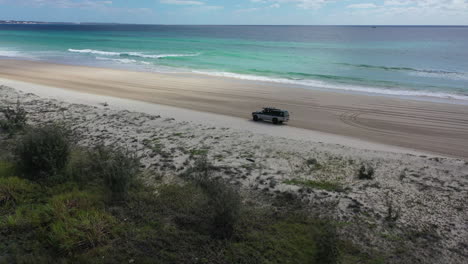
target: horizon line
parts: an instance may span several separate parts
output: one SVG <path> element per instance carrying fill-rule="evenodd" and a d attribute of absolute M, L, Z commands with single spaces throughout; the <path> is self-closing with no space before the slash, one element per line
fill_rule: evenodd
<path fill-rule="evenodd" d="M 5 21 L 20 22 L 28 22 L 40 24 L 53 24 L 60 25 L 58 24 L 69 25 L 110 25 L 136 25 L 159 26 L 340 26 L 344 27 L 348 26 L 350 27 L 371 26 L 378 27 L 376 26 L 385 27 L 405 27 L 409 26 L 424 27 L 468 27 L 468 24 L 464 25 L 450 24 L 390 24 L 176 24 L 178 23 L 173 24 L 159 23 L 155 24 L 139 23 L 130 23 L 108 22 L 68 22 L 64 21 L 58 22 L 45 21 L 29 20 L 20 20 L 4 19 L 0 19 L 0 21 L 7 22 Z M 0 23 L 0 25 L 33 25 L 35 24 L 30 24 Z"/>

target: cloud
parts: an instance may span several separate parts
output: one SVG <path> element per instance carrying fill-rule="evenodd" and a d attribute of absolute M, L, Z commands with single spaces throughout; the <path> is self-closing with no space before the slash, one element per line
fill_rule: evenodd
<path fill-rule="evenodd" d="M 468 0 L 411 0 L 413 1 L 405 0 L 385 0 L 383 5 L 377 6 L 383 9 L 387 9 L 390 11 L 392 10 L 400 12 L 415 12 L 434 13 L 434 12 L 442 14 L 449 12 L 455 12 L 457 13 L 464 12 L 468 14 Z"/>
<path fill-rule="evenodd" d="M 356 3 L 348 5 L 347 8 L 358 9 L 384 8 L 388 7 L 393 8 L 405 8 L 415 10 L 447 10 L 468 11 L 468 0 L 384 0 L 382 4 L 369 3 L 369 0 L 364 0 L 360 3 Z M 344 3 L 350 0 L 251 0 L 249 1 L 258 4 L 292 4 L 303 9 L 318 9 L 328 4 L 341 2 Z"/>
<path fill-rule="evenodd" d="M 177 5 L 182 6 L 192 6 L 184 9 L 187 11 L 196 12 L 203 12 L 208 11 L 219 10 L 225 8 L 222 6 L 210 5 L 206 5 L 206 3 L 202 1 L 186 0 L 160 0 L 159 2 L 163 4 Z"/>
<path fill-rule="evenodd" d="M 136 7 L 132 8 L 116 7 L 113 6 L 113 1 L 107 0 L 0 0 L 0 3 L 5 3 L 19 5 L 27 7 L 38 8 L 45 7 L 65 9 L 80 9 L 88 11 L 95 11 L 101 14 L 126 15 L 133 15 L 146 16 L 153 15 L 154 11 L 149 8 L 140 8 Z"/>
<path fill-rule="evenodd" d="M 9 3 L 20 4 L 25 6 L 34 7 L 41 7 L 48 6 L 58 8 L 98 8 L 112 5 L 113 1 L 93 0 L 37 0 L 4 0 L 3 3 Z"/>
<path fill-rule="evenodd" d="M 300 8 L 305 9 L 318 9 L 327 4 L 328 3 L 336 2 L 341 0 L 250 0 L 252 1 L 250 2 L 259 3 L 271 3 L 280 5 L 281 4 L 293 4 Z M 346 0 L 342 0 L 341 1 L 345 1 Z"/>
<path fill-rule="evenodd" d="M 410 5 L 411 3 L 411 1 L 403 0 L 386 0 L 385 2 L 384 0 L 384 5 L 387 6 L 403 6 Z"/>
<path fill-rule="evenodd" d="M 248 8 L 238 9 L 234 11 L 235 13 L 252 12 L 263 10 L 280 8 L 282 6 L 278 3 L 274 3 L 272 4 L 270 3 L 269 5 L 261 7 L 254 7 Z M 251 2 L 258 3 L 268 3 L 267 1 L 263 0 L 251 0 Z"/>
<path fill-rule="evenodd" d="M 352 4 L 347 6 L 347 8 L 356 9 L 364 9 L 375 8 L 378 6 L 373 3 L 362 3 L 360 4 Z"/>
<path fill-rule="evenodd" d="M 349 14 L 356 18 L 363 18 L 361 17 L 373 18 L 373 21 L 379 21 L 388 24 L 396 22 L 400 24 L 455 24 L 466 24 L 468 21 L 468 0 L 387 0 L 371 8 L 354 8 Z"/>
<path fill-rule="evenodd" d="M 204 5 L 205 3 L 201 1 L 185 0 L 160 0 L 160 3 L 164 4 L 181 5 Z"/>

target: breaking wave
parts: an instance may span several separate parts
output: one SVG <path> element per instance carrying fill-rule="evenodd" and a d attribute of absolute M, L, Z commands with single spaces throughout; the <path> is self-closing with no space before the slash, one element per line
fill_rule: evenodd
<path fill-rule="evenodd" d="M 445 71 L 445 70 L 422 69 L 418 69 L 409 67 L 396 67 L 380 66 L 364 64 L 357 64 L 341 63 L 337 64 L 359 68 L 374 69 L 378 70 L 391 71 L 401 71 L 406 72 L 410 75 L 422 77 L 435 78 L 439 78 L 455 80 L 468 80 L 468 72 Z"/>
<path fill-rule="evenodd" d="M 306 79 L 298 80 L 251 75 L 226 72 L 195 71 L 194 71 L 194 73 L 214 76 L 219 77 L 235 78 L 238 79 L 256 81 L 284 84 L 289 84 L 305 86 L 317 88 L 329 89 L 376 94 L 396 96 L 410 96 L 444 99 L 451 99 L 468 101 L 468 95 L 462 95 L 443 92 L 435 92 L 416 90 L 390 89 L 382 88 L 361 86 L 340 84 L 331 83 L 323 81 Z"/>
<path fill-rule="evenodd" d="M 80 49 L 82 50 L 74 49 L 68 49 L 69 52 L 78 53 L 93 54 L 97 55 L 110 56 L 131 57 L 149 58 L 152 59 L 160 59 L 172 57 L 189 57 L 201 55 L 199 53 L 193 54 L 146 54 L 139 52 L 116 52 L 104 51 L 88 49 Z"/>

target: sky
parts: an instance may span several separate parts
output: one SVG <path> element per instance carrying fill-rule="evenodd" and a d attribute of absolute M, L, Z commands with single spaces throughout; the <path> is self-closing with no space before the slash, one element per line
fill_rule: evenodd
<path fill-rule="evenodd" d="M 468 25 L 468 0 L 235 0 L 84 0 L 0 0 L 0 20 L 26 20 L 60 22 L 105 22 L 147 24 L 231 24 L 241 25 L 245 24 L 294 25 Z"/>

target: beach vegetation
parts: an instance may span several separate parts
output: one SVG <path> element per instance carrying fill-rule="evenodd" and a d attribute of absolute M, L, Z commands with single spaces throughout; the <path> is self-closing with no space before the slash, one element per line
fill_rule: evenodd
<path fill-rule="evenodd" d="M 341 183 L 331 181 L 319 180 L 311 180 L 295 179 L 292 179 L 284 181 L 285 184 L 301 186 L 310 188 L 328 191 L 337 192 L 341 192 L 345 191 Z"/>
<path fill-rule="evenodd" d="M 24 108 L 21 104 L 19 100 L 17 100 L 15 107 L 11 107 L 9 106 L 5 108 L 0 108 L 0 113 L 2 113 L 4 117 L 4 119 L 0 119 L 0 128 L 4 129 L 6 131 L 10 134 L 12 134 L 22 129 L 26 126 L 27 117 L 27 113 Z"/>
<path fill-rule="evenodd" d="M 34 192 L 34 186 L 26 180 L 15 177 L 0 177 L 0 208 L 3 208 L 5 206 L 9 206 L 17 204 L 28 197 L 30 193 Z"/>
<path fill-rule="evenodd" d="M 128 151 L 118 148 L 98 146 L 91 154 L 91 158 L 93 162 L 93 173 L 99 178 L 103 179 L 105 186 L 107 186 L 111 192 L 112 198 L 117 200 L 125 198 L 130 185 L 139 172 L 139 162 L 136 156 Z"/>
<path fill-rule="evenodd" d="M 190 151 L 190 155 L 193 156 L 202 156 L 207 154 L 208 152 L 208 150 L 206 149 L 193 149 L 191 150 Z"/>
<path fill-rule="evenodd" d="M 385 195 L 385 204 L 387 208 L 387 213 L 386 211 L 385 219 L 390 225 L 394 225 L 395 223 L 399 218 L 401 213 L 401 209 L 396 205 L 393 199 L 388 192 Z"/>
<path fill-rule="evenodd" d="M 15 166 L 12 162 L 4 161 L 5 160 L 0 160 L 0 178 L 5 177 L 7 177 L 14 176 L 15 172 Z"/>
<path fill-rule="evenodd" d="M 133 152 L 120 148 L 99 146 L 79 147 L 72 144 L 64 131 L 55 126 L 30 129 L 20 140 L 12 162 L 0 162 L 0 249 L 1 261 L 11 263 L 155 263 L 208 263 L 369 263 L 370 256 L 342 241 L 337 234 L 339 226 L 334 223 L 305 212 L 299 198 L 293 194 L 277 195 L 271 205 L 253 202 L 245 203 L 246 195 L 218 176 L 219 168 L 212 164 L 204 151 L 198 154 L 193 164 L 180 175 L 181 182 L 147 186 L 140 178 L 140 163 Z M 313 183 L 322 188 L 332 188 L 324 183 Z"/>
<path fill-rule="evenodd" d="M 375 172 L 373 167 L 369 165 L 365 164 L 362 164 L 358 171 L 357 175 L 359 179 L 364 180 L 372 180 Z"/>
<path fill-rule="evenodd" d="M 48 178 L 52 178 L 58 175 L 67 163 L 71 146 L 66 130 L 57 125 L 52 125 L 48 126 L 33 128 L 26 132 L 26 134 L 20 138 L 16 144 L 16 148 L 15 153 L 17 157 L 17 167 L 20 171 L 22 176 L 32 180 L 39 180 Z"/>

